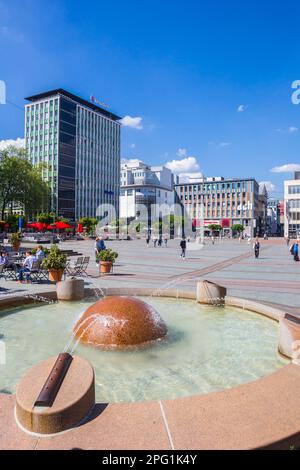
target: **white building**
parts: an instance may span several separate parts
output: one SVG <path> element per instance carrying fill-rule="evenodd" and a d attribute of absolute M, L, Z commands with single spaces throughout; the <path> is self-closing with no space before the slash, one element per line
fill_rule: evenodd
<path fill-rule="evenodd" d="M 289 180 L 284 182 L 284 209 L 285 213 L 284 220 L 284 233 L 285 237 L 296 238 L 300 238 L 300 172 L 296 172 L 293 180 Z"/>
<path fill-rule="evenodd" d="M 139 217 L 139 205 L 144 205 L 150 217 L 151 206 L 156 205 L 159 212 L 159 206 L 165 204 L 171 207 L 174 203 L 174 177 L 170 169 L 163 166 L 153 167 L 149 166 L 138 160 L 132 160 L 121 164 L 121 179 L 120 202 L 120 217 L 128 219 Z M 154 216 L 159 216 L 158 212 Z"/>

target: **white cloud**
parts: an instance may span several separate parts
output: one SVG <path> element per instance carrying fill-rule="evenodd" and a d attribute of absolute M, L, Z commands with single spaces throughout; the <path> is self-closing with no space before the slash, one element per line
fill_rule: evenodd
<path fill-rule="evenodd" d="M 262 188 L 265 186 L 267 191 L 270 192 L 274 192 L 276 190 L 276 186 L 270 181 L 261 181 L 259 184 L 261 189 Z"/>
<path fill-rule="evenodd" d="M 14 146 L 18 148 L 24 148 L 25 146 L 25 139 L 21 138 L 17 138 L 16 140 L 11 139 L 3 140 L 0 141 L 0 150 L 4 150 L 10 146 Z"/>
<path fill-rule="evenodd" d="M 299 130 L 298 128 L 294 126 L 291 126 L 286 129 L 281 128 L 277 128 L 276 131 L 280 133 L 294 133 L 298 131 Z"/>
<path fill-rule="evenodd" d="M 226 147 L 231 145 L 230 142 L 221 142 L 219 145 L 219 147 Z"/>
<path fill-rule="evenodd" d="M 238 112 L 243 112 L 249 107 L 246 105 L 242 104 L 238 106 L 237 111 Z"/>
<path fill-rule="evenodd" d="M 280 166 L 275 167 L 271 169 L 271 172 L 276 173 L 292 173 L 298 171 L 300 171 L 300 164 L 290 163 L 291 164 L 287 164 Z"/>
<path fill-rule="evenodd" d="M 209 144 L 210 145 L 217 147 L 218 147 L 222 148 L 227 147 L 231 145 L 231 142 L 225 142 L 227 141 L 222 142 L 218 142 L 210 141 Z"/>
<path fill-rule="evenodd" d="M 177 156 L 182 157 L 186 157 L 187 155 L 187 149 L 185 148 L 179 148 L 177 151 Z"/>
<path fill-rule="evenodd" d="M 129 127 L 134 128 L 139 130 L 143 129 L 142 121 L 142 117 L 132 117 L 128 115 L 126 116 L 120 120 L 121 124 L 125 127 Z"/>
<path fill-rule="evenodd" d="M 187 157 L 180 160 L 174 160 L 167 162 L 165 166 L 170 169 L 176 174 L 189 173 L 193 173 L 199 171 L 200 168 L 198 163 L 195 157 Z"/>
<path fill-rule="evenodd" d="M 183 148 L 179 148 L 177 152 L 177 156 L 182 157 L 182 158 L 172 160 L 167 162 L 165 166 L 171 170 L 175 174 L 179 176 L 180 182 L 187 182 L 193 179 L 199 179 L 203 177 L 203 175 L 201 171 L 200 166 L 196 158 L 192 156 L 188 156 L 187 149 Z"/>

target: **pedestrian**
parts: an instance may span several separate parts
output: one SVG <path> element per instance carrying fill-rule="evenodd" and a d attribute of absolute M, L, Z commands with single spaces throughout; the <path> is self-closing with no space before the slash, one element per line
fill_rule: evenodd
<path fill-rule="evenodd" d="M 290 243 L 290 239 L 288 236 L 286 242 L 287 243 L 287 247 L 289 247 Z"/>
<path fill-rule="evenodd" d="M 183 259 L 185 259 L 186 249 L 186 242 L 185 237 L 182 237 L 182 239 L 180 243 L 181 253 L 180 257 Z"/>
<path fill-rule="evenodd" d="M 156 236 L 153 240 L 154 247 L 156 247 L 158 240 Z"/>
<path fill-rule="evenodd" d="M 168 241 L 167 235 L 166 237 L 165 235 L 164 240 L 165 247 L 167 247 Z"/>
<path fill-rule="evenodd" d="M 42 262 L 45 257 L 45 253 L 42 246 L 40 244 L 37 248 L 36 252 L 36 256 L 39 261 Z"/>
<path fill-rule="evenodd" d="M 260 250 L 260 244 L 258 240 L 258 238 L 257 238 L 253 246 L 256 260 L 259 256 Z"/>
<path fill-rule="evenodd" d="M 212 245 L 214 245 L 215 241 L 214 236 L 211 237 Z"/>
<path fill-rule="evenodd" d="M 292 246 L 290 251 L 292 256 L 294 257 L 294 261 L 299 261 L 299 244 L 298 239 Z"/>
<path fill-rule="evenodd" d="M 98 256 L 102 250 L 105 250 L 106 248 L 104 241 L 102 237 L 96 237 L 95 244 L 95 252 L 96 264 L 99 264 Z"/>
<path fill-rule="evenodd" d="M 162 237 L 160 234 L 158 241 L 158 246 L 161 247 L 162 245 Z"/>
<path fill-rule="evenodd" d="M 150 241 L 150 236 L 148 235 L 146 239 L 146 243 L 148 249 Z"/>

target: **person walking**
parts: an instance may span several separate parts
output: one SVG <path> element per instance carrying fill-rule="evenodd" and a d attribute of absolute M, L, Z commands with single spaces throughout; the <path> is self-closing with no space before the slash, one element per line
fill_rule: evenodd
<path fill-rule="evenodd" d="M 185 237 L 183 237 L 180 243 L 181 253 L 180 257 L 183 259 L 185 259 L 186 253 L 186 242 Z"/>
<path fill-rule="evenodd" d="M 298 239 L 292 246 L 290 251 L 293 257 L 295 262 L 299 261 L 299 244 Z"/>
<path fill-rule="evenodd" d="M 148 235 L 146 239 L 146 245 L 148 249 L 150 241 L 150 236 Z"/>
<path fill-rule="evenodd" d="M 288 249 L 290 245 L 290 239 L 288 236 L 286 241 L 287 245 Z"/>
<path fill-rule="evenodd" d="M 254 250 L 255 257 L 256 259 L 259 258 L 260 248 L 260 244 L 258 238 L 257 238 L 253 246 Z"/>
<path fill-rule="evenodd" d="M 99 264 L 99 260 L 97 258 L 101 251 L 106 249 L 106 247 L 104 241 L 102 237 L 97 237 L 95 243 L 95 252 L 96 264 Z"/>

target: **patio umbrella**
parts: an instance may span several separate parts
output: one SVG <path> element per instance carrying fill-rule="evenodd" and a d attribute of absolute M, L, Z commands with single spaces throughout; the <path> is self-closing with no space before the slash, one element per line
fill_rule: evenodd
<path fill-rule="evenodd" d="M 42 231 L 46 228 L 46 224 L 41 222 L 37 222 L 36 224 L 35 222 L 35 227 L 36 227 L 38 231 Z"/>
<path fill-rule="evenodd" d="M 78 234 L 79 233 L 83 233 L 84 229 L 83 230 L 83 225 L 79 223 L 78 222 L 77 229 Z"/>
<path fill-rule="evenodd" d="M 64 222 L 56 222 L 55 225 L 56 228 L 59 229 L 65 229 L 74 228 L 71 225 Z"/>
<path fill-rule="evenodd" d="M 57 228 L 53 225 L 47 225 L 46 229 L 47 227 L 47 230 L 54 230 Z"/>

